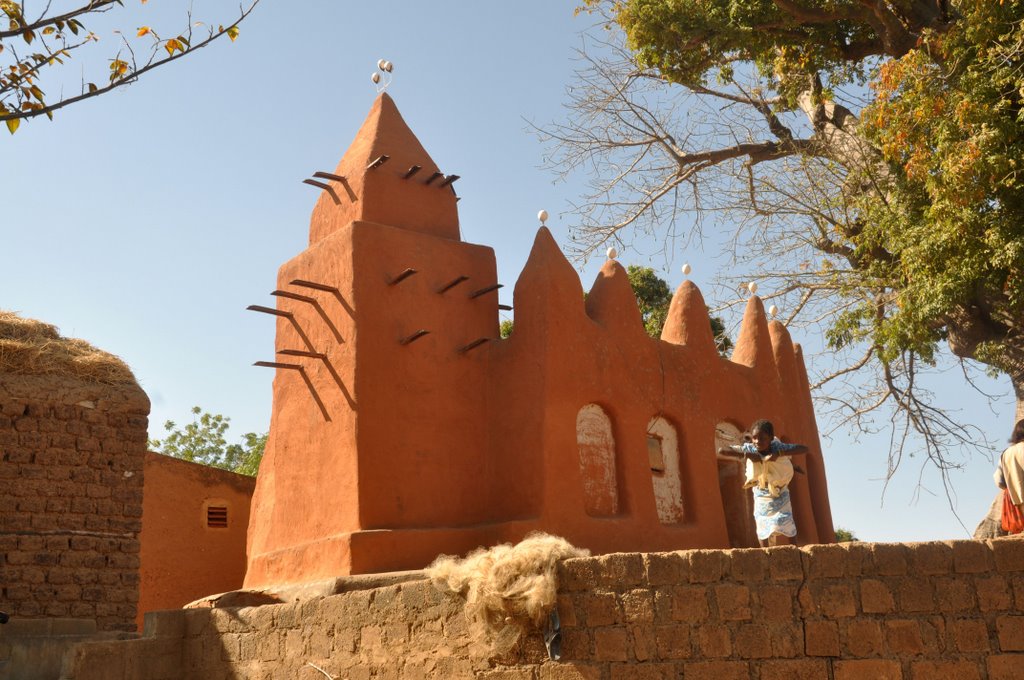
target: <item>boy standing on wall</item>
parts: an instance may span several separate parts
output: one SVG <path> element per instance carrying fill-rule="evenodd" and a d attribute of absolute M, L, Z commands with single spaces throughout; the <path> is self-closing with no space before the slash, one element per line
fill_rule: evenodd
<path fill-rule="evenodd" d="M 784 443 L 774 437 L 774 426 L 770 421 L 762 419 L 754 422 L 744 444 L 719 449 L 719 455 L 746 459 L 746 471 L 744 488 L 752 488 L 757 536 L 762 547 L 791 544 L 797 533 L 788 487 L 795 470 L 789 456 L 809 451 L 805 445 Z"/>

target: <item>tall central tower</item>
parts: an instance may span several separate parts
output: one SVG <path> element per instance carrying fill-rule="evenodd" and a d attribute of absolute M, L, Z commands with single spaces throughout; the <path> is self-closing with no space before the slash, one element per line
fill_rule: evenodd
<path fill-rule="evenodd" d="M 277 367 L 270 435 L 253 502 L 246 586 L 317 578 L 362 571 L 361 554 L 370 559 L 391 549 L 389 529 L 474 525 L 489 518 L 465 513 L 465 507 L 486 507 L 487 483 L 484 355 L 465 348 L 480 339 L 497 337 L 496 267 L 492 249 L 461 242 L 452 175 L 444 175 L 408 128 L 390 96 L 381 93 L 334 173 L 321 173 L 330 183 L 313 209 L 308 249 L 282 266 L 278 274 Z"/>

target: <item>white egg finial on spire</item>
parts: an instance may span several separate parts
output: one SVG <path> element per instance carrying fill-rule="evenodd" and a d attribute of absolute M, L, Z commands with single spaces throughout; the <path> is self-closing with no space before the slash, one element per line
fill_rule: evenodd
<path fill-rule="evenodd" d="M 691 265 L 689 263 L 685 263 L 684 265 L 683 263 L 681 270 L 684 276 L 688 275 L 691 273 L 692 269 Z"/>
<path fill-rule="evenodd" d="M 393 69 L 393 64 L 389 61 L 385 59 L 379 59 L 377 63 L 378 72 L 373 73 L 371 77 L 372 82 L 377 86 L 377 93 L 383 92 L 391 84 L 391 73 Z"/>
<path fill-rule="evenodd" d="M 541 226 L 546 226 L 546 222 L 549 217 L 548 211 L 542 209 L 537 213 L 537 218 L 541 224 Z"/>
<path fill-rule="evenodd" d="M 774 318 L 778 313 L 778 311 L 779 311 L 777 306 L 773 304 L 769 307 L 768 311 L 770 315 Z"/>
<path fill-rule="evenodd" d="M 617 250 L 613 247 L 609 247 L 606 252 L 606 255 L 609 260 L 615 260 L 618 254 Z"/>
<path fill-rule="evenodd" d="M 747 285 L 747 289 L 752 295 L 757 293 L 758 286 L 756 282 L 751 282 Z"/>

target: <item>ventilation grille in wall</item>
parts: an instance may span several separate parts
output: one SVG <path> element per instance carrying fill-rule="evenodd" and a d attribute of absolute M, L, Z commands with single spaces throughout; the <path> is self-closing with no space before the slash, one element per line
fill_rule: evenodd
<path fill-rule="evenodd" d="M 225 506 L 208 506 L 207 511 L 207 527 L 212 528 L 228 528 L 228 508 Z"/>

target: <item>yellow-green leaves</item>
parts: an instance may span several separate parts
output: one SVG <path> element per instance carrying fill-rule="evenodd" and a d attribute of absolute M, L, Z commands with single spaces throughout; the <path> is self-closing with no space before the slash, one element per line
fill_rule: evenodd
<path fill-rule="evenodd" d="M 110 81 L 112 82 L 122 77 L 127 73 L 128 65 L 125 61 L 118 59 L 112 59 L 110 65 Z"/>
<path fill-rule="evenodd" d="M 189 44 L 188 40 L 183 36 L 180 35 L 175 38 L 165 41 L 164 48 L 168 53 L 169 56 L 174 56 L 175 51 L 184 53 Z"/>
<path fill-rule="evenodd" d="M 232 42 L 236 40 L 239 34 L 239 29 L 237 25 L 230 26 L 229 28 L 225 29 L 223 25 L 219 25 L 218 30 L 221 34 L 226 32 Z"/>
<path fill-rule="evenodd" d="M 77 17 L 87 19 L 97 13 L 107 11 L 111 4 L 124 6 L 124 0 L 75 0 L 66 4 L 79 6 L 50 9 L 50 3 L 40 12 L 29 17 L 24 14 L 24 2 L 20 0 L 0 0 L 0 65 L 0 116 L 12 134 L 20 120 L 41 115 L 52 117 L 52 109 L 83 98 L 102 94 L 129 81 L 154 68 L 173 61 L 225 34 L 234 42 L 239 32 L 237 24 L 247 16 L 261 0 L 251 0 L 236 17 L 216 30 L 217 23 L 190 20 L 178 29 L 182 32 L 167 39 L 149 25 L 136 26 L 134 40 L 128 26 L 115 27 L 112 31 L 116 43 L 122 43 L 112 57 L 107 59 L 109 84 L 97 85 L 94 69 L 102 67 L 102 61 L 83 64 L 80 92 L 59 97 L 52 102 L 45 101 L 42 86 L 50 82 L 49 68 L 65 65 L 74 51 L 99 41 L 99 36 L 88 29 Z M 18 44 L 27 53 L 19 54 Z M 24 44 L 32 45 L 27 51 Z M 133 45 L 136 41 L 144 46 Z"/>
<path fill-rule="evenodd" d="M 20 124 L 20 119 L 13 118 L 6 121 L 6 125 L 9 131 L 12 135 L 16 132 Z"/>

